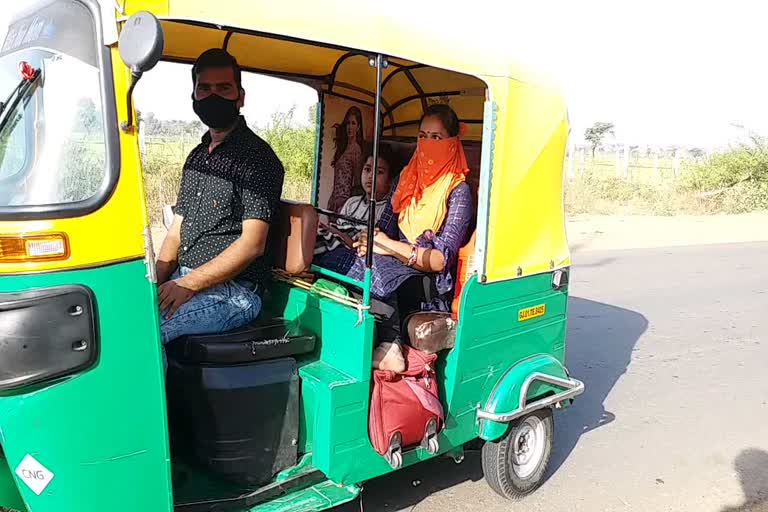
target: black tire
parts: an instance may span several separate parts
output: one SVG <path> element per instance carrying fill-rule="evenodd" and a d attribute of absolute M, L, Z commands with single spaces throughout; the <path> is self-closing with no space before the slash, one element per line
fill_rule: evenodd
<path fill-rule="evenodd" d="M 505 436 L 495 442 L 486 442 L 482 449 L 482 468 L 487 482 L 494 491 L 506 499 L 517 500 L 535 491 L 543 482 L 551 456 L 554 436 L 554 425 L 551 408 L 546 408 L 532 413 L 515 421 L 510 426 Z M 521 477 L 516 471 L 516 466 L 513 462 L 513 445 L 517 436 L 523 429 L 530 430 L 531 424 L 539 421 L 543 429 L 542 446 L 543 452 L 540 456 L 538 464 L 532 465 L 533 469 Z"/>

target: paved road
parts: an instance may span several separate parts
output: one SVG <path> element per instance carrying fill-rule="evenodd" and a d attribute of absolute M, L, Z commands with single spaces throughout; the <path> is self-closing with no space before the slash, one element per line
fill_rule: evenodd
<path fill-rule="evenodd" d="M 572 374 L 586 382 L 587 392 L 571 408 L 556 415 L 556 442 L 550 479 L 536 494 L 513 506 L 497 497 L 483 482 L 478 453 L 470 454 L 461 466 L 447 459 L 432 461 L 368 483 L 364 492 L 363 508 L 366 512 L 404 510 L 431 511 L 535 512 L 658 511 L 733 512 L 768 511 L 768 243 L 624 251 L 576 253 L 569 314 L 567 358 Z M 358 504 L 345 510 L 360 510 Z"/>

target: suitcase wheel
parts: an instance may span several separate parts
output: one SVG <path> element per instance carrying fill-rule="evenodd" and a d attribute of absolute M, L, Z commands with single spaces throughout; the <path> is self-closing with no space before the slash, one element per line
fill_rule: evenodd
<path fill-rule="evenodd" d="M 439 450 L 439 445 L 437 433 L 437 422 L 435 418 L 431 418 L 427 424 L 424 437 L 422 440 L 421 445 L 430 455 L 436 454 Z"/>
<path fill-rule="evenodd" d="M 391 435 L 389 447 L 384 456 L 387 461 L 393 469 L 398 469 L 403 465 L 402 444 L 402 436 L 400 432 L 396 432 Z"/>

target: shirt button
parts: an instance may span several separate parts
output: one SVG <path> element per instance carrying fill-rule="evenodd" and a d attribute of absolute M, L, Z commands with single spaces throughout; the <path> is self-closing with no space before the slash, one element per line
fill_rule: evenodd
<path fill-rule="evenodd" d="M 183 248 L 183 251 L 187 251 L 188 249 L 187 245 L 186 247 L 185 245 Z"/>
<path fill-rule="evenodd" d="M 200 195 L 201 197 L 201 193 L 199 190 L 196 195 L 199 197 Z"/>

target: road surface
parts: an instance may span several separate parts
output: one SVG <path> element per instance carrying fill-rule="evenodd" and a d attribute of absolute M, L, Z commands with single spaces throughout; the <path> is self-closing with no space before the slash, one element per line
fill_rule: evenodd
<path fill-rule="evenodd" d="M 497 497 L 483 481 L 478 453 L 470 453 L 460 466 L 445 458 L 418 465 L 367 483 L 363 493 L 363 509 L 367 512 L 410 510 L 418 512 L 456 511 L 509 512 L 683 511 L 708 512 L 768 512 L 768 242 L 654 249 L 578 253 L 574 255 L 567 346 L 567 364 L 573 375 L 586 383 L 587 391 L 567 410 L 556 414 L 556 438 L 550 478 L 537 493 L 513 505 Z M 361 510 L 358 503 L 343 510 Z"/>

